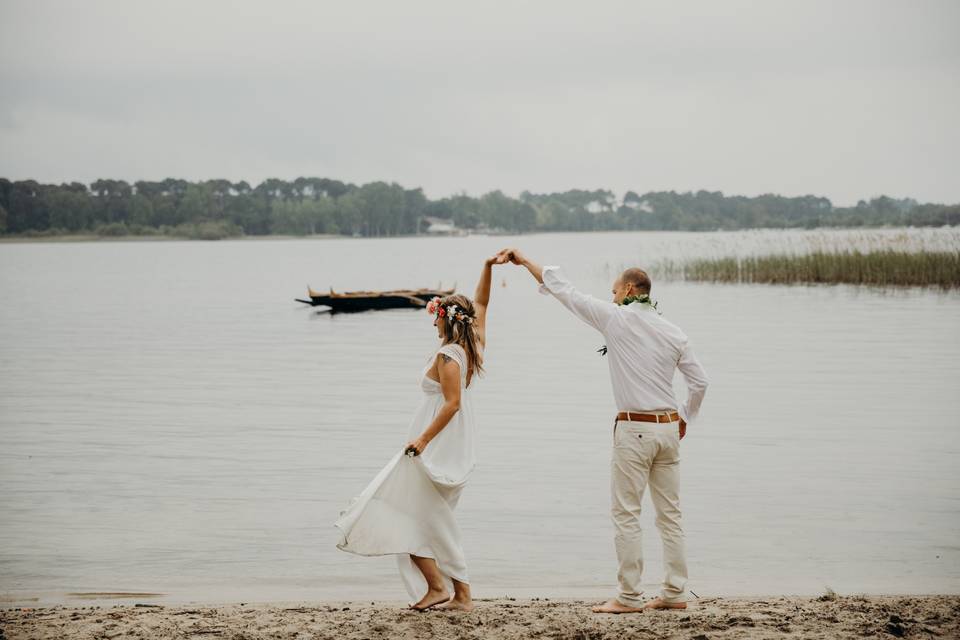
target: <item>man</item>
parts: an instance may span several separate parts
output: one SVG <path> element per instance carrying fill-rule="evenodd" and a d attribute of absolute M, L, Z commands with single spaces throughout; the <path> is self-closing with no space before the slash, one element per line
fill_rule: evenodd
<path fill-rule="evenodd" d="M 620 591 L 617 597 L 592 609 L 599 613 L 634 613 L 649 609 L 686 609 L 687 570 L 678 494 L 679 480 L 679 441 L 696 418 L 708 384 L 706 373 L 693 353 L 687 336 L 676 326 L 661 317 L 649 297 L 652 281 L 641 269 L 627 269 L 613 284 L 613 303 L 604 302 L 575 289 L 556 266 L 541 267 L 516 249 L 504 249 L 498 254 L 527 269 L 540 284 L 540 293 L 551 294 L 575 315 L 604 335 L 613 392 L 618 412 L 614 424 L 614 443 L 611 468 L 611 498 Z M 656 513 L 656 523 L 663 543 L 665 576 L 660 597 L 644 605 L 640 588 L 643 567 L 640 518 L 642 497 L 648 485 Z M 672 382 L 676 368 L 680 370 L 688 386 L 688 400 L 680 408 L 674 396 Z"/>

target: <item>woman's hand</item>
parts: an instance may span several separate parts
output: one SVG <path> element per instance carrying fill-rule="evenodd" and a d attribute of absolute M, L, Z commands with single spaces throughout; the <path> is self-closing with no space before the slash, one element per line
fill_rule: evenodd
<path fill-rule="evenodd" d="M 416 456 L 421 454 L 429 443 L 427 439 L 421 436 L 407 443 L 405 449 L 405 453 L 409 455 L 410 454 Z"/>

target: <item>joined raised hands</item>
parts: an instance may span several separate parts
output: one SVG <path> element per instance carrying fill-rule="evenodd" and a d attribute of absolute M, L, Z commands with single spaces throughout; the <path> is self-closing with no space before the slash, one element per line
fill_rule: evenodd
<path fill-rule="evenodd" d="M 503 261 L 500 263 L 511 262 L 516 265 L 521 265 L 525 258 L 517 248 L 504 248 L 496 254 L 498 258 Z"/>
<path fill-rule="evenodd" d="M 530 259 L 518 249 L 511 247 L 500 250 L 497 255 L 501 260 L 512 262 L 513 264 L 525 267 L 539 283 L 543 283 L 542 275 L 543 269 L 540 265 Z"/>
<path fill-rule="evenodd" d="M 485 264 L 489 266 L 504 264 L 510 261 L 509 257 L 508 257 L 501 251 L 486 259 Z"/>

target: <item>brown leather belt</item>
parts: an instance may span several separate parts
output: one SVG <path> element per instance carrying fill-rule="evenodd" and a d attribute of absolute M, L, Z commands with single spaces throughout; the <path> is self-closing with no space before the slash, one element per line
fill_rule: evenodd
<path fill-rule="evenodd" d="M 666 423 L 677 422 L 679 419 L 679 414 L 676 412 L 664 413 L 648 413 L 626 412 L 621 412 L 617 414 L 616 421 L 645 422 Z"/>

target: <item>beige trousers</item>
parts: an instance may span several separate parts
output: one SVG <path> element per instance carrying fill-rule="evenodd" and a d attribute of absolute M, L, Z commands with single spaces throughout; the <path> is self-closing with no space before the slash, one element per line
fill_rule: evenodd
<path fill-rule="evenodd" d="M 641 577 L 643 568 L 642 535 L 640 520 L 642 498 L 648 485 L 656 514 L 656 524 L 662 540 L 665 575 L 660 596 L 667 602 L 686 602 L 687 569 L 678 493 L 679 489 L 679 442 L 678 423 L 656 423 L 619 421 L 615 425 L 611 472 L 612 518 L 615 530 L 615 543 L 619 566 L 618 578 L 620 591 L 617 600 L 625 606 L 641 606 Z"/>

